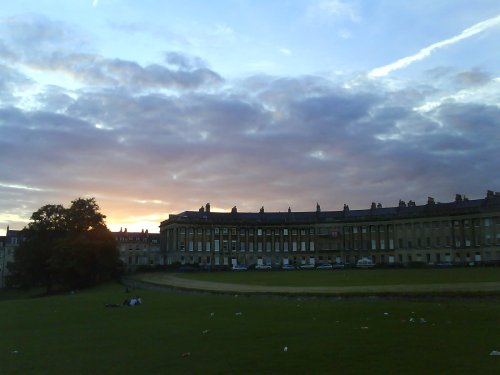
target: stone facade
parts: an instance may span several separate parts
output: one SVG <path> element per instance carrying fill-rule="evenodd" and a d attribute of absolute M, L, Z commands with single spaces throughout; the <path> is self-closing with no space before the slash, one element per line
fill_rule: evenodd
<path fill-rule="evenodd" d="M 118 232 L 112 232 L 118 244 L 118 247 L 121 259 L 127 272 L 132 272 L 136 271 L 138 267 L 151 267 L 160 265 L 164 265 L 164 258 L 160 251 L 160 235 L 157 233 L 149 233 L 147 229 L 140 232 L 128 232 L 127 229 L 122 229 Z"/>
<path fill-rule="evenodd" d="M 9 273 L 7 265 L 14 261 L 14 254 L 16 249 L 19 245 L 22 240 L 21 234 L 21 230 L 12 230 L 7 226 L 6 236 L 0 237 L 0 288 L 4 288 L 5 286 L 6 279 L 9 275 Z"/>
<path fill-rule="evenodd" d="M 398 206 L 385 208 L 374 202 L 368 210 L 350 210 L 346 204 L 342 211 L 322 211 L 318 203 L 315 212 L 265 212 L 263 207 L 258 213 L 238 213 L 236 206 L 228 213 L 210 212 L 210 204 L 195 211 L 187 211 L 171 216 L 160 224 L 161 252 L 165 254 L 167 264 L 173 263 L 206 265 L 263 264 L 278 266 L 285 264 L 302 264 L 324 262 L 343 262 L 352 264 L 362 257 L 369 257 L 377 264 L 390 265 L 420 263 L 432 264 L 453 263 L 462 264 L 500 262 L 500 193 L 488 192 L 486 198 L 470 200 L 457 194 L 455 201 L 447 203 L 437 203 L 429 196 L 427 204 L 418 206 L 412 201 L 406 202 L 400 201 Z"/>

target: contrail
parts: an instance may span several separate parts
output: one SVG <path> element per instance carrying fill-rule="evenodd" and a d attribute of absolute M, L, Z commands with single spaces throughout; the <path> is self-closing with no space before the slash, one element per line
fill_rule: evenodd
<path fill-rule="evenodd" d="M 393 63 L 372 70 L 368 75 L 370 77 L 380 77 L 389 74 L 391 71 L 403 68 L 414 62 L 421 60 L 427 57 L 435 50 L 448 45 L 454 44 L 462 40 L 482 32 L 494 26 L 500 25 L 500 14 L 495 17 L 489 19 L 478 23 L 464 30 L 459 34 L 450 38 L 433 44 L 420 50 L 419 52 L 413 55 L 402 58 Z"/>

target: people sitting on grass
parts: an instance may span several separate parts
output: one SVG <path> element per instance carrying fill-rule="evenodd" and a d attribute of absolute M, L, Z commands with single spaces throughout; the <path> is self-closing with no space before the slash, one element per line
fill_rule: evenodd
<path fill-rule="evenodd" d="M 142 301 L 140 297 L 138 296 L 130 299 L 126 299 L 123 303 L 124 306 L 134 306 L 142 304 Z"/>

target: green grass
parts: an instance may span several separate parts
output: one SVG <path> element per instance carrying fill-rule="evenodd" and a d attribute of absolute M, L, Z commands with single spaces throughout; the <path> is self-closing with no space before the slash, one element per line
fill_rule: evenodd
<path fill-rule="evenodd" d="M 303 286 L 307 287 L 318 286 L 354 286 L 377 285 L 397 285 L 457 283 L 500 282 L 500 268 L 470 268 L 430 269 L 370 269 L 322 270 L 292 271 L 280 272 L 276 271 L 242 272 L 203 272 L 179 274 L 177 277 L 215 282 L 272 286 Z"/>
<path fill-rule="evenodd" d="M 104 308 L 105 303 L 120 303 L 127 295 L 121 285 L 109 285 L 79 293 L 39 298 L 6 300 L 0 301 L 0 374 L 174 374 L 396 374 L 496 374 L 500 365 L 500 357 L 488 356 L 492 350 L 499 350 L 500 304 L 498 299 L 480 300 L 404 301 L 370 299 L 362 300 L 302 299 L 266 298 L 163 293 L 150 291 L 133 291 L 143 298 L 143 305 L 136 307 Z M 182 358 L 187 351 L 191 355 Z"/>

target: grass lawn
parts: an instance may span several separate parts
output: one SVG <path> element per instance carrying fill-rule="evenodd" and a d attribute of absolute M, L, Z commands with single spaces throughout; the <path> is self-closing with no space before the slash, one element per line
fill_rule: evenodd
<path fill-rule="evenodd" d="M 498 299 L 473 300 L 405 301 L 374 299 L 337 301 L 328 299 L 268 298 L 161 293 L 152 291 L 136 291 L 127 295 L 122 286 L 113 284 L 77 293 L 39 298 L 0 300 L 0 374 L 239 374 L 243 373 L 264 374 L 496 374 L 500 365 L 500 357 L 488 356 L 492 350 L 499 350 L 500 304 Z M 136 307 L 104 308 L 105 303 L 121 303 L 125 298 L 139 293 L 144 304 Z"/>
<path fill-rule="evenodd" d="M 226 283 L 235 283 L 255 285 L 292 286 L 354 286 L 377 285 L 396 285 L 460 283 L 489 282 L 500 282 L 500 268 L 471 267 L 466 268 L 426 269 L 349 269 L 341 270 L 273 271 L 220 272 L 202 272 L 178 274 L 177 276 L 183 278 Z"/>

